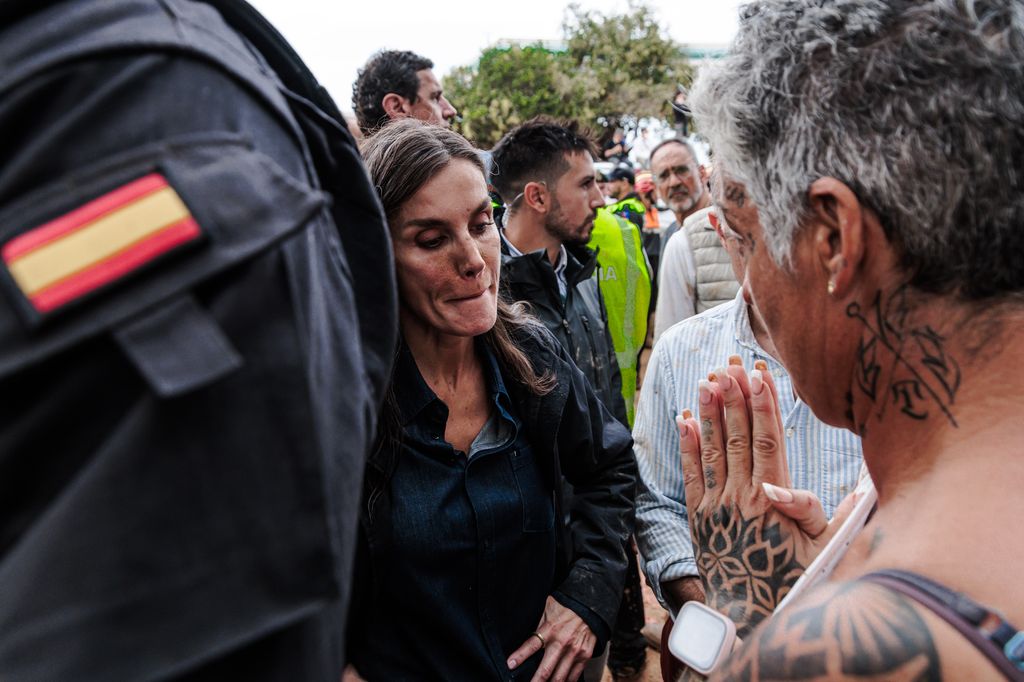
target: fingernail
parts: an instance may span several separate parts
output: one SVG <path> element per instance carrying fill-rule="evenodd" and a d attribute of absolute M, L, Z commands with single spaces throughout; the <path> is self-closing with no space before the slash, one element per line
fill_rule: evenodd
<path fill-rule="evenodd" d="M 754 367 L 762 371 L 768 371 L 767 363 L 763 360 L 755 360 Z"/>
<path fill-rule="evenodd" d="M 710 374 L 709 372 L 707 379 L 708 381 L 713 382 L 717 381 L 717 376 L 715 372 L 711 372 Z"/>
<path fill-rule="evenodd" d="M 742 366 L 742 359 L 737 355 L 730 355 L 728 359 L 728 364 L 734 366 Z"/>
<path fill-rule="evenodd" d="M 514 658 L 510 658 L 507 663 L 509 669 L 513 669 L 517 667 L 517 662 Z"/>
<path fill-rule="evenodd" d="M 676 418 L 676 422 L 681 442 L 687 440 L 689 436 L 689 430 L 683 417 L 678 415 Z"/>
<path fill-rule="evenodd" d="M 793 501 L 793 496 L 791 492 L 783 488 L 778 487 L 767 482 L 762 482 L 762 487 L 767 497 L 774 502 L 783 503 L 789 503 Z"/>
<path fill-rule="evenodd" d="M 749 376 L 751 395 L 760 395 L 763 390 L 764 386 L 762 371 L 757 369 L 751 371 Z"/>
<path fill-rule="evenodd" d="M 732 387 L 732 378 L 723 367 L 716 371 L 716 381 L 719 385 L 724 395 Z"/>
<path fill-rule="evenodd" d="M 701 380 L 699 383 L 699 400 L 702 405 L 707 405 L 711 403 L 712 397 L 709 381 Z"/>
<path fill-rule="evenodd" d="M 682 419 L 687 420 L 692 418 L 693 416 L 691 410 L 687 409 L 684 408 L 682 412 Z"/>

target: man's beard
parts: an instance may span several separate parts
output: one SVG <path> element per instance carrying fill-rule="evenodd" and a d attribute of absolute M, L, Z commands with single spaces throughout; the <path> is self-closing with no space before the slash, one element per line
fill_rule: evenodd
<path fill-rule="evenodd" d="M 684 218 L 694 211 L 703 195 L 703 190 L 696 194 L 687 193 L 686 198 L 677 202 L 675 207 L 672 207 L 673 211 Z"/>
<path fill-rule="evenodd" d="M 554 201 L 550 216 L 545 222 L 545 230 L 563 244 L 571 246 L 577 246 L 586 245 L 589 241 L 596 215 L 596 210 L 581 224 L 574 226 L 566 225 L 566 221 L 558 203 Z"/>
<path fill-rule="evenodd" d="M 590 239 L 591 233 L 594 229 L 594 220 L 597 216 L 596 212 L 579 225 L 566 225 L 561 212 L 556 212 L 544 223 L 544 227 L 551 236 L 566 246 L 586 246 Z"/>

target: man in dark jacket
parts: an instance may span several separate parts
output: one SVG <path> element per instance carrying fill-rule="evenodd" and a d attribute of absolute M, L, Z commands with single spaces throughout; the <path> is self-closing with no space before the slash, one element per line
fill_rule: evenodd
<path fill-rule="evenodd" d="M 621 390 L 621 378 L 608 327 L 608 319 L 599 285 L 596 254 L 586 247 L 594 225 L 597 208 L 604 205 L 594 169 L 595 145 L 575 123 L 562 124 L 540 116 L 508 132 L 493 149 L 491 181 L 508 206 L 503 236 L 502 289 L 507 298 L 530 303 L 534 314 L 552 331 L 617 419 L 629 428 Z M 632 671 L 641 666 L 645 656 L 645 644 L 640 632 L 644 622 L 635 552 L 630 551 L 624 603 L 615 626 L 609 664 L 613 671 Z"/>
<path fill-rule="evenodd" d="M 0 161 L 0 678 L 7 680 L 340 680 L 344 659 L 344 631 L 364 459 L 397 339 L 393 262 L 379 204 L 337 109 L 279 35 L 244 2 L 171 0 L 0 0 L 0 123 L 5 135 Z"/>
<path fill-rule="evenodd" d="M 507 133 L 493 150 L 492 183 L 508 205 L 503 236 L 502 288 L 508 299 L 529 302 L 532 312 L 556 335 L 610 411 L 628 428 L 620 390 L 621 381 L 607 325 L 607 316 L 598 284 L 596 253 L 586 247 L 593 229 L 597 208 L 604 205 L 593 166 L 594 144 L 572 124 L 564 126 L 539 117 Z"/>

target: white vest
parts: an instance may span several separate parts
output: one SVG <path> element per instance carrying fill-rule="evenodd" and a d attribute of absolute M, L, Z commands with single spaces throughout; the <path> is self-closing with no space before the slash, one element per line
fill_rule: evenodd
<path fill-rule="evenodd" d="M 728 253 L 722 245 L 719 238 L 708 217 L 711 207 L 693 213 L 684 222 L 682 228 L 686 232 L 693 255 L 695 267 L 695 308 L 698 313 L 734 299 L 740 286 L 735 278 Z"/>

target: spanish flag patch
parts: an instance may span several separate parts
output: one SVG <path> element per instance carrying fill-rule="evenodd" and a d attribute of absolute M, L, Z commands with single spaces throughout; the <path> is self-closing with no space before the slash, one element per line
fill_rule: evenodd
<path fill-rule="evenodd" d="M 120 187 L 46 223 L 33 228 L 6 242 L 0 250 L 0 255 L 14 282 L 38 314 L 45 315 L 58 310 L 136 271 L 171 251 L 202 237 L 202 231 L 177 193 L 161 174 L 152 173 Z"/>

